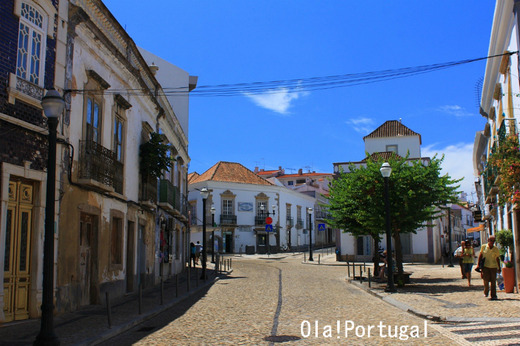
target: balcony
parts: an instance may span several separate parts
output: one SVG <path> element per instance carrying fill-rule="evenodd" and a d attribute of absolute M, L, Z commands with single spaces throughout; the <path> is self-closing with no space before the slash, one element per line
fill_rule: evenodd
<path fill-rule="evenodd" d="M 141 178 L 139 190 L 139 201 L 146 204 L 150 207 L 154 207 L 157 202 L 157 178 L 149 176 L 145 176 Z"/>
<path fill-rule="evenodd" d="M 118 161 L 114 152 L 91 140 L 80 141 L 79 167 L 78 174 L 79 184 L 83 184 L 110 192 L 115 191 L 122 194 L 123 186 L 123 164 Z"/>
<path fill-rule="evenodd" d="M 495 167 L 488 165 L 488 166 L 483 173 L 484 189 L 486 196 L 486 203 L 489 204 L 494 202 L 496 198 L 496 194 L 498 193 L 497 178 L 498 180 L 497 173 L 498 173 Z"/>
<path fill-rule="evenodd" d="M 517 135 L 516 124 L 516 119 L 512 119 L 508 118 L 503 120 L 498 131 L 498 135 L 499 145 L 505 140 L 508 135 Z"/>
<path fill-rule="evenodd" d="M 293 227 L 294 225 L 294 219 L 291 217 L 287 217 L 286 220 L 286 228 L 288 228 L 288 229 Z"/>
<path fill-rule="evenodd" d="M 159 185 L 159 205 L 165 209 L 171 211 L 177 210 L 180 212 L 181 207 L 180 198 L 179 188 L 173 185 L 170 181 L 165 179 L 161 179 Z"/>
<path fill-rule="evenodd" d="M 220 224 L 223 225 L 236 225 L 237 223 L 237 216 L 235 215 L 225 215 L 221 214 L 220 217 Z"/>
<path fill-rule="evenodd" d="M 256 216 L 255 217 L 255 226 L 262 226 L 266 224 L 265 221 L 265 220 L 267 216 L 265 215 L 258 215 Z"/>
<path fill-rule="evenodd" d="M 300 218 L 298 218 L 296 222 L 296 229 L 302 229 L 304 225 L 304 223 L 302 219 Z"/>

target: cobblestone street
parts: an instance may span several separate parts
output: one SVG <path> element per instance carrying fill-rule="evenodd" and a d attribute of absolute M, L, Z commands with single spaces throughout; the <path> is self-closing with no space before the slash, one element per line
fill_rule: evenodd
<path fill-rule="evenodd" d="M 115 345 L 222 344 L 271 344 L 287 341 L 292 344 L 394 344 L 398 343 L 419 345 L 428 344 L 455 343 L 442 330 L 429 322 L 405 312 L 345 282 L 345 267 L 332 264 L 312 265 L 302 263 L 302 256 L 289 256 L 275 259 L 234 257 L 232 274 L 216 282 L 209 290 L 188 299 L 163 313 L 115 338 L 106 341 L 103 345 Z"/>

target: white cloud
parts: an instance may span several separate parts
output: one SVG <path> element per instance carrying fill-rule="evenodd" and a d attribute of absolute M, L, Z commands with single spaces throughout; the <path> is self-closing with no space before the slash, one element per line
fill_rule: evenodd
<path fill-rule="evenodd" d="M 445 105 L 438 108 L 439 111 L 453 115 L 457 117 L 460 117 L 473 116 L 474 114 L 468 111 L 464 108 L 458 105 Z"/>
<path fill-rule="evenodd" d="M 244 92 L 245 95 L 252 100 L 255 104 L 259 106 L 273 111 L 282 114 L 289 114 L 289 109 L 291 105 L 292 101 L 297 99 L 308 94 L 307 92 L 303 92 L 298 89 L 279 88 L 277 89 L 268 90 L 266 93 L 260 94 L 253 94 Z"/>
<path fill-rule="evenodd" d="M 355 119 L 351 119 L 345 122 L 349 125 L 357 132 L 362 134 L 365 135 L 373 131 L 374 127 L 374 120 L 369 118 L 359 118 Z"/>
<path fill-rule="evenodd" d="M 453 179 L 465 178 L 459 183 L 461 185 L 459 190 L 466 192 L 469 200 L 473 200 L 471 193 L 475 191 L 474 184 L 475 179 L 474 175 L 472 158 L 473 152 L 473 143 L 459 143 L 454 145 L 450 145 L 444 148 L 436 148 L 432 145 L 422 149 L 422 157 L 433 157 L 436 153 L 438 158 L 441 158 L 444 153 L 444 160 L 442 164 L 442 173 L 444 174 L 448 173 Z"/>

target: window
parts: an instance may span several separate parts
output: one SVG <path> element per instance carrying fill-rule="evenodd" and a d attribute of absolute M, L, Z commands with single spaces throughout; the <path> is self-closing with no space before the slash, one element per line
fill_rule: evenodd
<path fill-rule="evenodd" d="M 398 146 L 396 145 L 386 145 L 386 151 L 389 152 L 393 152 L 397 154 L 398 152 Z"/>
<path fill-rule="evenodd" d="M 116 100 L 114 107 L 114 112 L 113 135 L 113 150 L 118 161 L 123 163 L 123 155 L 124 141 L 125 119 L 126 109 L 130 108 L 128 107 L 120 99 L 123 98 L 117 95 Z"/>
<path fill-rule="evenodd" d="M 20 16 L 18 39 L 16 69 L 16 75 L 21 78 L 42 87 L 43 83 L 43 78 L 45 51 L 45 41 L 46 37 L 45 33 L 47 24 L 47 18 L 41 11 L 27 3 L 21 3 Z"/>
<path fill-rule="evenodd" d="M 288 185 L 291 186 L 295 185 L 294 184 L 294 181 L 288 181 Z"/>
<path fill-rule="evenodd" d="M 305 179 L 298 179 L 297 181 L 296 179 L 296 184 L 304 184 L 305 183 Z"/>
<path fill-rule="evenodd" d="M 268 212 L 267 201 L 257 201 L 257 205 L 256 214 L 260 216 L 266 214 L 267 210 Z"/>
<path fill-rule="evenodd" d="M 290 219 L 291 217 L 291 204 L 286 204 L 286 211 L 287 219 Z"/>
<path fill-rule="evenodd" d="M 112 217 L 111 245 L 111 264 L 122 264 L 122 234 L 123 230 L 122 228 L 123 222 L 122 218 L 116 217 Z"/>
<path fill-rule="evenodd" d="M 103 122 L 103 107 L 104 103 L 103 90 L 109 88 L 110 86 L 106 81 L 93 70 L 88 70 L 87 74 L 89 78 L 88 82 L 84 86 L 85 93 L 84 100 L 85 103 L 84 108 L 85 134 L 84 132 L 85 140 L 94 142 L 101 145 L 101 137 Z"/>
<path fill-rule="evenodd" d="M 87 140 L 94 141 L 92 142 L 100 143 L 100 134 L 101 118 L 100 120 L 101 107 L 100 103 L 94 98 L 90 96 L 87 96 L 86 117 L 86 129 L 87 133 L 86 134 Z"/>
<path fill-rule="evenodd" d="M 222 202 L 222 214 L 225 215 L 234 215 L 233 210 L 233 200 L 227 199 L 223 199 Z"/>

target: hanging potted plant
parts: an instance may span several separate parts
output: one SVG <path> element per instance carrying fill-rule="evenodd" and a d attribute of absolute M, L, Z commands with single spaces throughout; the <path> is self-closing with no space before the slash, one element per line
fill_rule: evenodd
<path fill-rule="evenodd" d="M 509 259 L 503 262 L 504 266 L 502 269 L 502 275 L 504 279 L 504 289 L 506 293 L 513 293 L 515 285 L 515 277 L 514 262 Z M 500 245 L 502 254 L 507 255 L 506 251 L 509 249 L 513 258 L 514 252 L 514 245 L 513 234 L 511 230 L 501 230 L 496 233 L 496 242 Z"/>
<path fill-rule="evenodd" d="M 140 145 L 140 171 L 143 177 L 159 178 L 164 170 L 168 171 L 173 165 L 172 160 L 169 155 L 170 145 L 163 143 L 164 139 L 163 135 L 153 132 L 150 135 L 150 140 Z"/>

